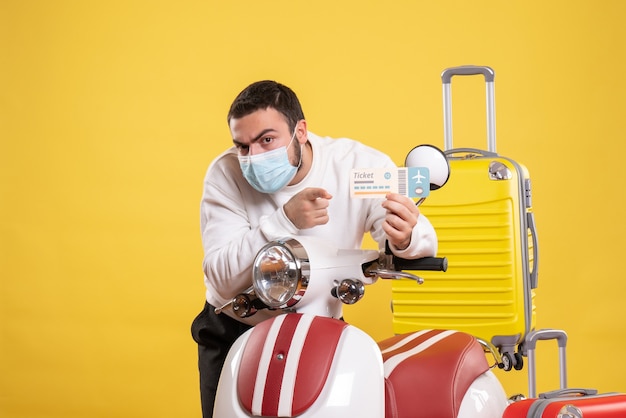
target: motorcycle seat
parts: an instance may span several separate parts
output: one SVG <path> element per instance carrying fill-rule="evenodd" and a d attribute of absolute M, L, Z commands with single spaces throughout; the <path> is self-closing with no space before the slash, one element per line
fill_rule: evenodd
<path fill-rule="evenodd" d="M 482 347 L 473 336 L 461 332 L 445 330 L 424 330 L 395 336 L 378 343 L 383 356 L 385 377 L 385 400 L 386 418 L 423 417 L 453 418 L 457 417 L 462 400 L 471 383 L 490 368 Z"/>

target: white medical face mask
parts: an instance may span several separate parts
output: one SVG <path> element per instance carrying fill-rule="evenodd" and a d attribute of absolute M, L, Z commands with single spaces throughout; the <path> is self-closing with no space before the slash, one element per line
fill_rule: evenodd
<path fill-rule="evenodd" d="M 270 151 L 255 155 L 238 156 L 242 173 L 251 186 L 260 192 L 265 193 L 273 193 L 283 188 L 294 178 L 301 163 L 302 156 L 300 154 L 300 162 L 297 168 L 290 163 L 287 150 L 295 138 L 296 131 L 295 129 L 289 144 Z"/>

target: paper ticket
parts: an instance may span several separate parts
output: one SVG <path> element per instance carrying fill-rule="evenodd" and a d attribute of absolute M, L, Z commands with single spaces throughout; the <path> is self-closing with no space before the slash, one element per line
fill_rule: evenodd
<path fill-rule="evenodd" d="M 430 189 L 429 169 L 425 167 L 397 167 L 392 169 L 386 168 L 373 168 L 355 169 L 351 170 L 350 187 L 351 198 L 379 198 L 383 197 L 388 193 L 396 193 L 413 198 L 420 198 L 428 196 Z"/>

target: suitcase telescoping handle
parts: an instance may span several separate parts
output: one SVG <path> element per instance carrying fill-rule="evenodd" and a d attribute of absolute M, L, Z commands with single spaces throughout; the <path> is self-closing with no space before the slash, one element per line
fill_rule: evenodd
<path fill-rule="evenodd" d="M 480 75 L 484 76 L 486 84 L 486 102 L 488 151 L 496 154 L 495 119 L 495 102 L 494 83 L 495 73 L 493 69 L 487 66 L 479 66 L 467 65 L 466 66 L 452 67 L 444 70 L 441 75 L 443 86 L 444 124 L 444 146 L 446 151 L 452 149 L 452 118 L 451 95 L 451 80 L 453 76 Z"/>
<path fill-rule="evenodd" d="M 531 398 L 537 397 L 536 382 L 536 359 L 535 355 L 536 345 L 539 340 L 556 340 L 559 351 L 559 362 L 560 390 L 567 389 L 566 351 L 567 339 L 567 335 L 565 331 L 557 329 L 542 329 L 529 332 L 525 339 L 525 350 L 527 350 L 528 364 L 528 374 L 529 396 Z"/>

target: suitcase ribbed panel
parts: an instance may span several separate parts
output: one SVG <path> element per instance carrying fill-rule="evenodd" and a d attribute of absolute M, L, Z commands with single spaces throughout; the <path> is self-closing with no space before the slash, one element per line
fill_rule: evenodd
<path fill-rule="evenodd" d="M 420 209 L 434 225 L 439 239 L 439 255 L 447 257 L 449 265 L 447 272 L 414 272 L 425 278 L 425 283 L 419 287 L 412 281 L 397 280 L 392 283 L 394 333 L 404 333 L 422 329 L 456 329 L 489 340 L 494 336 L 515 336 L 518 343 L 534 324 L 534 304 L 526 298 L 535 298 L 523 276 L 531 263 L 532 239 L 522 232 L 524 223 L 520 221 L 523 208 L 520 204 L 519 175 L 511 164 L 500 158 L 451 161 L 451 178 L 443 189 L 433 192 Z M 513 178 L 509 180 L 490 180 L 488 176 L 488 163 L 495 159 L 504 162 L 512 170 Z M 523 241 L 527 248 L 522 248 Z"/>

